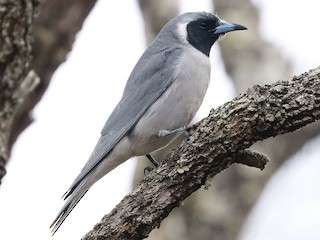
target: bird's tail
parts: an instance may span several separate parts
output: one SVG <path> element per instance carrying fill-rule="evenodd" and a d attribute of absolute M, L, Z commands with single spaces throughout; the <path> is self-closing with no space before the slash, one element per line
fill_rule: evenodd
<path fill-rule="evenodd" d="M 70 190 L 68 190 L 73 192 L 67 192 L 63 197 L 67 198 L 67 200 L 65 204 L 59 213 L 50 226 L 52 234 L 53 236 L 55 233 L 59 228 L 70 213 L 77 204 L 85 194 L 91 186 L 93 184 L 88 184 L 88 178 L 86 177 L 78 184 L 76 188 Z"/>

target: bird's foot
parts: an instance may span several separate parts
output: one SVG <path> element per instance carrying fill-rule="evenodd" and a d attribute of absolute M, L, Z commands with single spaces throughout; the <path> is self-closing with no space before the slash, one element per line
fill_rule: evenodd
<path fill-rule="evenodd" d="M 159 163 L 149 154 L 146 155 L 146 156 L 152 164 L 154 166 L 149 166 L 144 169 L 144 175 L 146 175 L 150 173 L 151 171 L 159 166 Z"/>
<path fill-rule="evenodd" d="M 185 126 L 182 127 L 170 130 L 164 129 L 166 130 L 160 130 L 158 134 L 158 137 L 163 137 L 173 134 L 180 132 L 182 132 L 186 130 L 188 128 Z"/>
<path fill-rule="evenodd" d="M 144 168 L 144 174 L 145 176 L 149 174 L 151 171 L 155 169 L 153 166 L 148 166 Z"/>

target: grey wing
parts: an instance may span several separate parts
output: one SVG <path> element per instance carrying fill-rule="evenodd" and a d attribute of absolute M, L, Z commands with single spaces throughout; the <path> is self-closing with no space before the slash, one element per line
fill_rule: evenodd
<path fill-rule="evenodd" d="M 165 49 L 162 51 L 154 52 L 146 51 L 139 60 L 132 72 L 127 83 L 121 100 L 111 114 L 101 132 L 101 136 L 94 150 L 82 171 L 78 176 L 63 197 L 66 199 L 86 176 L 96 167 L 121 139 L 125 135 L 132 129 L 141 117 L 148 109 L 163 93 L 171 84 L 174 80 L 175 76 L 173 74 L 176 63 L 182 52 L 182 48 L 174 48 L 172 49 Z"/>

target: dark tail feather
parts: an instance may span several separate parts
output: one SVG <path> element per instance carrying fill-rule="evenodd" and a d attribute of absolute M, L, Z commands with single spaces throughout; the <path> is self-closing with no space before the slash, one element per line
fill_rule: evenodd
<path fill-rule="evenodd" d="M 83 180 L 83 182 L 78 185 L 75 189 L 72 189 L 68 191 L 64 195 L 64 199 L 68 197 L 67 201 L 57 216 L 51 224 L 50 226 L 52 234 L 53 235 L 55 234 L 69 214 L 70 214 L 73 209 L 85 194 L 88 190 L 91 185 L 88 186 L 87 181 Z"/>

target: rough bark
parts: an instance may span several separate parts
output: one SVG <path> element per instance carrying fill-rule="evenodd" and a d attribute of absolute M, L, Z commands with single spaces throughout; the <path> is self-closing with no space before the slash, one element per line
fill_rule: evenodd
<path fill-rule="evenodd" d="M 245 93 L 240 95 L 233 100 L 210 112 L 209 116 L 187 130 L 186 138 L 179 148 L 171 152 L 162 165 L 147 175 L 139 185 L 128 195 L 85 236 L 83 240 L 106 239 L 142 239 L 148 236 L 151 230 L 160 226 L 161 221 L 176 207 L 180 206 L 187 197 L 204 185 L 208 187 L 208 180 L 234 163 L 239 162 L 250 166 L 263 167 L 266 162 L 265 158 L 258 154 L 258 158 L 254 158 L 252 153 L 245 150 L 259 140 L 294 131 L 320 119 L 320 67 L 293 78 L 292 81 L 285 81 L 263 86 L 255 85 Z"/>
<path fill-rule="evenodd" d="M 282 79 L 288 79 L 292 74 L 292 72 L 289 60 L 283 57 L 280 50 L 273 44 L 263 39 L 260 32 L 260 21 L 259 12 L 255 5 L 249 0 L 215 0 L 215 10 L 222 16 L 227 19 L 232 19 L 233 21 L 240 22 L 249 28 L 246 35 L 237 36 L 237 44 L 234 43 L 232 38 L 225 38 L 224 41 L 220 41 L 219 44 L 227 73 L 229 74 L 233 82 L 237 95 L 254 84 L 267 84 Z M 265 143 L 255 146 L 265 152 L 274 159 L 274 170 L 280 166 L 285 160 L 300 149 L 304 143 L 319 134 L 320 130 L 320 125 L 316 124 L 308 127 L 289 136 L 282 136 L 273 141 L 266 141 Z M 266 177 L 269 178 L 269 173 Z"/>
<path fill-rule="evenodd" d="M 215 10 L 223 18 L 243 24 L 248 27 L 249 31 L 245 34 L 237 37 L 235 43 L 233 38 L 226 37 L 224 41 L 220 41 L 219 44 L 226 71 L 232 79 L 237 95 L 246 89 L 254 84 L 267 84 L 282 79 L 288 79 L 292 74 L 292 72 L 289 60 L 282 56 L 281 50 L 275 45 L 265 40 L 261 34 L 262 30 L 260 24 L 260 10 L 249 0 L 214 0 Z M 320 130 L 320 124 L 311 124 L 307 127 L 293 133 L 284 135 L 255 144 L 253 148 L 268 155 L 272 161 L 267 170 L 262 174 L 256 174 L 251 171 L 245 170 L 239 166 L 234 166 L 228 174 L 220 175 L 215 184 L 215 188 L 211 189 L 213 199 L 223 193 L 224 195 L 223 201 L 209 210 L 215 212 L 219 212 L 223 209 L 228 209 L 224 212 L 223 221 L 230 224 L 222 226 L 221 219 L 217 218 L 213 221 L 209 229 L 214 230 L 216 235 L 219 235 L 219 239 L 236 239 L 243 224 L 244 220 L 258 199 L 264 188 L 265 183 L 269 180 L 273 173 L 292 155 L 299 151 L 306 142 L 319 134 Z M 198 210 L 194 208 L 195 202 L 189 204 L 193 213 Z"/>
<path fill-rule="evenodd" d="M 0 173 L 0 182 L 5 173 L 5 163 L 9 160 L 11 146 L 10 145 L 11 134 L 13 130 L 13 120 L 17 111 L 25 100 L 34 86 L 34 81 L 36 82 L 37 77 L 26 77 L 31 70 L 30 66 L 31 56 L 31 25 L 33 21 L 38 3 L 38 1 L 28 1 L 4 0 L 0 2 L 0 90 Z"/>
<path fill-rule="evenodd" d="M 28 0 L 23 1 L 11 0 L 0 1 L 0 26 L 1 30 L 0 37 L 0 121 L 0 182 L 5 173 L 5 165 L 9 159 L 12 146 L 18 136 L 32 121 L 31 112 L 33 108 L 40 99 L 47 88 L 53 73 L 57 68 L 66 58 L 67 53 L 70 51 L 76 34 L 81 28 L 84 20 L 94 5 L 95 0 L 82 1 L 44 0 L 38 8 L 39 2 Z"/>

